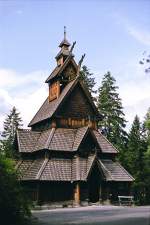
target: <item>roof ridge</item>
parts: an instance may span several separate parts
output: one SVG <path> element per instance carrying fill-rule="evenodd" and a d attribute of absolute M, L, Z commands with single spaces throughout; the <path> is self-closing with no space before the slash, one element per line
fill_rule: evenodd
<path fill-rule="evenodd" d="M 87 178 L 89 175 L 89 174 L 91 171 L 94 164 L 94 162 L 96 159 L 96 153 L 94 154 L 92 154 L 88 156 L 87 161 L 87 165 L 86 166 L 88 170 L 88 163 L 89 157 L 92 157 L 93 155 L 93 157 L 92 161 L 91 166 L 87 172 L 86 180 Z"/>
<path fill-rule="evenodd" d="M 112 181 L 113 181 L 113 178 L 110 171 L 106 168 L 102 161 L 99 159 L 99 161 L 100 163 L 103 168 L 104 170 L 105 168 L 105 170 L 109 175 L 110 176 Z M 110 160 L 108 161 L 112 161 L 112 162 L 114 161 Z"/>
<path fill-rule="evenodd" d="M 46 99 L 43 103 L 42 105 L 37 112 L 33 118 L 30 122 L 28 126 L 31 126 L 44 120 L 49 118 L 55 113 L 58 108 L 62 103 L 63 101 L 70 92 L 71 91 L 73 86 L 76 85 L 77 81 L 75 78 L 74 81 L 73 79 L 70 83 L 69 82 L 63 90 L 58 99 L 53 100 L 50 104 L 49 101 L 48 103 L 49 105 L 54 104 L 53 107 L 53 111 L 52 111 L 50 116 L 49 114 L 51 113 L 47 114 L 49 115 L 45 117 L 47 118 L 43 118 L 38 121 L 34 121 L 36 117 L 40 112 L 42 108 L 46 103 L 47 100 L 48 102 L 48 97 Z M 53 103 L 56 102 L 55 104 Z"/>
<path fill-rule="evenodd" d="M 55 132 L 56 128 L 52 128 L 46 143 L 45 145 L 46 146 L 44 147 L 49 149 L 49 147 L 50 145 Z"/>
<path fill-rule="evenodd" d="M 38 172 L 35 179 L 37 180 L 40 179 L 41 176 L 43 171 L 45 168 L 49 160 L 48 158 L 45 158 L 42 165 L 41 166 L 41 167 Z"/>
<path fill-rule="evenodd" d="M 77 128 L 77 131 L 75 135 L 73 146 L 73 151 L 74 149 L 75 142 L 78 132 L 78 130 L 80 130 L 84 128 L 86 128 L 86 129 L 82 138 L 80 141 L 80 142 L 75 150 L 76 151 L 77 151 L 83 139 L 89 128 L 88 126 L 84 126 L 84 127 Z"/>

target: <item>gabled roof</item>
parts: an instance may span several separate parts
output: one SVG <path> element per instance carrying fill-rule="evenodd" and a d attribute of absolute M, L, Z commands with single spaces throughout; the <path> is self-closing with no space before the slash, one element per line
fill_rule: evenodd
<path fill-rule="evenodd" d="M 55 128 L 50 129 L 40 132 L 33 131 L 29 130 L 18 130 L 17 133 L 17 138 L 19 150 L 19 152 L 23 152 L 26 153 L 38 151 L 43 149 L 47 149 L 53 151 L 64 151 L 71 152 L 76 151 L 79 149 L 80 145 L 85 137 L 88 133 L 89 132 L 91 132 L 94 139 L 97 143 L 99 146 L 101 152 L 104 153 L 110 153 L 115 154 L 118 152 L 108 141 L 102 134 L 95 130 L 91 130 L 87 125 L 86 127 L 82 127 L 77 129 L 59 128 L 55 129 Z"/>
<path fill-rule="evenodd" d="M 99 170 L 105 175 L 101 178 L 105 180 L 105 181 L 126 182 L 131 182 L 135 179 L 117 162 L 113 162 L 112 160 L 101 160 L 97 158 L 96 159 L 96 155 L 90 155 L 86 158 L 80 157 L 79 156 L 75 156 L 71 159 L 59 158 L 42 159 L 30 160 L 23 160 L 18 164 L 17 171 L 20 176 L 18 177 L 22 180 L 32 180 L 55 181 L 87 181 L 88 177 L 90 176 L 90 172 L 97 161 Z"/>
<path fill-rule="evenodd" d="M 93 130 L 93 132 L 95 136 L 100 148 L 102 152 L 107 153 L 118 153 L 118 150 L 107 140 L 109 139 L 105 139 L 107 138 L 103 136 L 99 131 Z"/>
<path fill-rule="evenodd" d="M 21 152 L 30 152 L 34 151 L 35 147 L 36 143 L 37 145 L 37 141 L 39 138 L 41 133 L 39 132 L 32 131 L 28 129 L 21 129 L 17 131 L 17 139 L 19 150 L 21 150 Z"/>
<path fill-rule="evenodd" d="M 90 170 L 94 161 L 95 157 L 94 155 L 88 155 L 90 156 L 86 158 L 82 158 L 77 156 L 72 159 L 57 158 L 45 159 L 27 160 L 23 160 L 20 165 L 16 168 L 18 173 L 20 174 L 20 179 L 23 180 L 34 180 L 55 181 L 75 181 L 79 180 L 86 181 Z"/>
<path fill-rule="evenodd" d="M 119 162 L 115 162 L 111 160 L 100 160 L 99 158 L 99 162 L 102 170 L 105 176 L 107 182 L 108 181 L 133 181 L 134 179 L 120 164 Z"/>
<path fill-rule="evenodd" d="M 67 97 L 73 90 L 76 85 L 79 84 L 84 92 L 88 100 L 88 101 L 92 107 L 95 113 L 95 116 L 100 117 L 100 115 L 97 108 L 94 103 L 92 99 L 90 94 L 86 88 L 78 78 L 76 78 L 76 79 L 67 84 L 66 86 L 58 98 L 50 102 L 49 103 L 48 97 L 45 101 L 41 107 L 35 115 L 31 121 L 28 126 L 33 126 L 33 125 L 42 121 L 46 119 L 47 119 L 51 118 L 56 111 L 61 105 Z"/>
<path fill-rule="evenodd" d="M 27 130 L 18 130 L 17 134 L 17 138 L 19 150 L 19 152 L 23 152 L 25 153 L 38 151 L 43 149 L 47 149 L 53 151 L 67 151 L 71 152 L 73 151 L 77 151 L 88 129 L 88 127 L 83 127 L 78 129 L 58 128 L 56 129 L 54 128 L 46 130 L 47 131 L 38 132 Z M 34 138 L 34 134 L 35 132 L 35 136 Z"/>
<path fill-rule="evenodd" d="M 29 126 L 31 126 L 35 124 L 51 117 L 54 113 L 58 107 L 61 103 L 71 90 L 71 89 L 76 82 L 76 80 L 74 80 L 70 82 L 64 89 L 60 95 L 59 98 L 54 100 L 50 102 L 49 101 L 48 96 L 47 98 L 44 102 L 43 104 L 33 118 L 29 124 Z"/>
<path fill-rule="evenodd" d="M 72 63 L 77 71 L 78 67 L 74 59 L 73 60 L 73 55 L 72 53 L 68 53 L 71 55 L 67 57 L 67 58 L 62 65 L 56 66 L 55 68 L 46 80 L 45 82 L 48 83 L 53 79 L 60 75 L 65 68 L 66 68 L 68 64 Z"/>
<path fill-rule="evenodd" d="M 75 150 L 76 151 L 79 147 L 88 130 L 88 126 L 84 127 L 78 128 L 76 134 L 73 145 L 73 150 Z"/>

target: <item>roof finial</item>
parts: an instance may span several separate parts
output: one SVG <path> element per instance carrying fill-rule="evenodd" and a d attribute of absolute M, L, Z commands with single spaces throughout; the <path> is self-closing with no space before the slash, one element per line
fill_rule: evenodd
<path fill-rule="evenodd" d="M 66 39 L 66 26 L 64 26 L 64 39 Z"/>

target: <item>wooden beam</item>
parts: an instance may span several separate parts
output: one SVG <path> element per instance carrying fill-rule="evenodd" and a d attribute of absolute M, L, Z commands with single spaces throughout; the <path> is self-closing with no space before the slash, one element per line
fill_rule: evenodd
<path fill-rule="evenodd" d="M 79 205 L 80 203 L 80 184 L 78 183 L 76 183 L 74 191 L 74 199 L 75 205 Z"/>

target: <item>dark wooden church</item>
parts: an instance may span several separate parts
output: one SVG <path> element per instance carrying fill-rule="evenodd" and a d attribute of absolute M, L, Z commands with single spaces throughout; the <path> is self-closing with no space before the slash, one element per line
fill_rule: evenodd
<path fill-rule="evenodd" d="M 56 57 L 57 65 L 45 82 L 49 85 L 49 95 L 29 124 L 30 129 L 17 130 L 17 149 L 20 155 L 20 160 L 17 161 L 16 168 L 19 173 L 21 183 L 28 188 L 29 194 L 33 200 L 41 203 L 63 202 L 77 204 L 84 202 L 97 202 L 112 201 L 116 199 L 118 195 L 129 195 L 130 191 L 130 186 L 134 178 L 120 165 L 116 158 L 118 151 L 98 130 L 97 125 L 99 120 L 102 119 L 92 99 L 91 95 L 85 85 L 81 82 L 79 73 L 81 62 L 77 65 L 72 52 L 74 45 L 70 48 L 70 44 L 66 38 L 66 32 L 64 32 L 64 40 L 59 44 L 60 50 Z"/>

